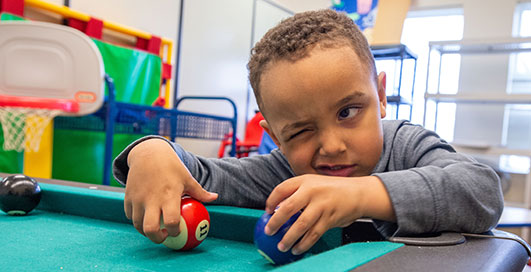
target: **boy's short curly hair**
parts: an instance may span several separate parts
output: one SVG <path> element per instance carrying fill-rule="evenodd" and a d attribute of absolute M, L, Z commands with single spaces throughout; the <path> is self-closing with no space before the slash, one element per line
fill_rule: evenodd
<path fill-rule="evenodd" d="M 367 40 L 351 18 L 344 14 L 328 9 L 304 12 L 295 15 L 282 21 L 275 27 L 269 30 L 251 51 L 251 56 L 248 65 L 250 83 L 253 89 L 259 107 L 262 108 L 262 100 L 259 87 L 262 74 L 267 69 L 269 64 L 278 60 L 285 60 L 296 61 L 308 56 L 310 50 L 318 45 L 324 48 L 335 48 L 347 45 L 352 47 L 361 60 L 366 66 L 371 76 L 376 80 L 376 70 L 373 56 L 370 50 Z"/>

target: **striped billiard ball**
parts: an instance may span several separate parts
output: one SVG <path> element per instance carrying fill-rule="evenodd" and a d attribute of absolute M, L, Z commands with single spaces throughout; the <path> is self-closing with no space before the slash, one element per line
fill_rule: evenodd
<path fill-rule="evenodd" d="M 180 231 L 179 235 L 175 237 L 168 236 L 163 243 L 166 247 L 176 250 L 189 250 L 198 246 L 207 237 L 210 226 L 210 219 L 209 214 L 205 206 L 198 201 L 190 197 L 186 196 L 181 199 L 181 216 L 179 225 Z M 161 221 L 161 228 L 164 228 L 164 226 Z"/>

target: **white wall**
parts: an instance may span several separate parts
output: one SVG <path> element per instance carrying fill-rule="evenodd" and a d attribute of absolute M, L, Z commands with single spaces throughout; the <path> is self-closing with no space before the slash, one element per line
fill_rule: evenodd
<path fill-rule="evenodd" d="M 110 1 L 102 0 L 70 0 L 70 7 L 75 10 L 82 12 L 100 19 L 110 21 L 150 33 L 154 35 L 170 39 L 174 41 L 172 56 L 175 56 L 176 48 L 175 40 L 176 40 L 178 29 L 180 2 L 175 0 L 158 0 L 154 1 L 136 0 L 114 0 Z M 57 4 L 62 4 L 63 0 L 53 0 Z M 170 87 L 173 91 L 173 80 Z M 174 58 L 170 61 L 174 65 Z"/>
<path fill-rule="evenodd" d="M 212 0 L 201 1 L 185 0 L 183 10 L 183 20 L 181 42 L 181 57 L 179 69 L 178 97 L 191 95 L 200 96 L 225 96 L 230 98 L 237 104 L 239 113 L 242 113 L 247 101 L 247 75 L 246 64 L 248 59 L 251 41 L 253 1 L 243 0 L 226 0 L 222 1 Z M 203 113 L 224 114 L 228 115 L 233 111 L 222 103 L 216 105 L 204 106 L 199 103 L 192 105 L 186 105 L 181 109 L 192 110 L 198 110 Z M 239 123 L 245 122 L 244 114 L 240 114 Z"/>
<path fill-rule="evenodd" d="M 274 2 L 294 12 L 301 12 L 310 10 L 314 10 L 328 8 L 333 5 L 331 0 L 272 0 L 272 2 Z"/>
<path fill-rule="evenodd" d="M 102 19 L 111 21 L 128 26 L 174 40 L 177 36 L 178 18 L 180 5 L 179 1 L 171 0 L 159 0 L 155 1 L 135 0 L 114 0 L 110 1 L 104 0 L 70 0 L 70 5 L 72 9 L 81 11 Z"/>
<path fill-rule="evenodd" d="M 264 36 L 266 32 L 277 24 L 277 23 L 293 14 L 293 12 L 289 10 L 284 10 L 275 6 L 270 3 L 263 1 L 257 1 L 256 4 L 255 20 L 254 27 L 252 43 L 253 46 Z M 247 112 L 248 116 L 247 115 L 248 119 L 252 118 L 254 112 L 258 110 L 258 106 L 253 92 L 249 85 L 249 103 Z"/>
<path fill-rule="evenodd" d="M 179 73 L 177 97 L 188 96 L 224 96 L 233 100 L 237 106 L 238 114 L 238 125 L 237 134 L 239 138 L 243 139 L 246 122 L 257 108 L 254 97 L 248 85 L 248 72 L 246 67 L 254 41 L 260 38 L 266 30 L 275 25 L 283 18 L 291 14 L 284 9 L 263 0 L 206 0 L 202 1 L 184 0 Z M 186 102 L 180 109 L 219 115 L 232 116 L 232 110 L 229 104 L 224 102 Z M 178 139 L 178 142 L 193 152 L 208 157 L 216 156 L 219 145 L 219 140 L 209 143 L 202 140 Z M 256 16 L 253 23 L 253 11 Z"/>
<path fill-rule="evenodd" d="M 411 5 L 411 9 L 414 10 L 423 9 L 444 8 L 452 7 L 461 6 L 464 0 L 412 0 Z"/>
<path fill-rule="evenodd" d="M 251 38 L 253 1 L 245 0 L 226 0 L 222 1 L 212 0 L 200 1 L 184 0 L 181 42 L 177 97 L 188 96 L 223 96 L 231 99 L 236 103 L 238 114 L 238 136 L 241 138 L 245 122 L 245 111 L 247 104 L 247 95 L 246 64 L 250 50 Z M 218 115 L 232 116 L 233 111 L 227 102 L 197 102 L 191 101 L 181 104 L 178 109 Z M 220 142 L 180 138 L 176 140 L 186 149 L 194 153 L 209 157 L 215 157 Z"/>

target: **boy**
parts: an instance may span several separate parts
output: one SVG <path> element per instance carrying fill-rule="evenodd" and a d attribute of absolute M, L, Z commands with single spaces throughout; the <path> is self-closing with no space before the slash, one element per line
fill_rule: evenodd
<path fill-rule="evenodd" d="M 274 234 L 285 221 L 298 211 L 303 212 L 278 245 L 279 250 L 300 254 L 306 251 L 330 228 L 347 226 L 360 217 L 370 217 L 384 236 L 416 234 L 442 231 L 485 232 L 495 226 L 503 210 L 503 199 L 498 178 L 493 170 L 455 152 L 453 148 L 432 132 L 404 121 L 382 121 L 386 112 L 385 73 L 376 74 L 374 60 L 364 37 L 349 17 L 330 10 L 304 12 L 285 20 L 266 34 L 253 50 L 249 64 L 250 79 L 259 107 L 265 118 L 260 125 L 267 131 L 279 148 L 266 155 L 240 159 L 208 159 L 193 155 L 159 137 L 146 137 L 132 144 L 116 158 L 114 172 L 117 180 L 126 183 L 125 211 L 138 231 L 156 243 L 160 243 L 169 235 L 178 235 L 180 196 L 185 193 L 203 202 L 265 209 L 270 213 L 279 207 L 264 230 L 267 234 Z M 160 217 L 168 229 L 160 231 Z"/>

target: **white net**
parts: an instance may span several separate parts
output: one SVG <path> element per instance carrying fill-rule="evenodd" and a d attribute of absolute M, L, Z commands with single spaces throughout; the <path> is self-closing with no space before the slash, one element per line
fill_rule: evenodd
<path fill-rule="evenodd" d="M 37 152 L 40 146 L 41 137 L 46 127 L 54 117 L 63 112 L 60 110 L 54 110 L 38 108 L 8 107 L 0 107 L 0 120 L 2 127 L 4 141 L 3 148 L 5 150 L 14 150 L 19 152 L 23 150 Z"/>

